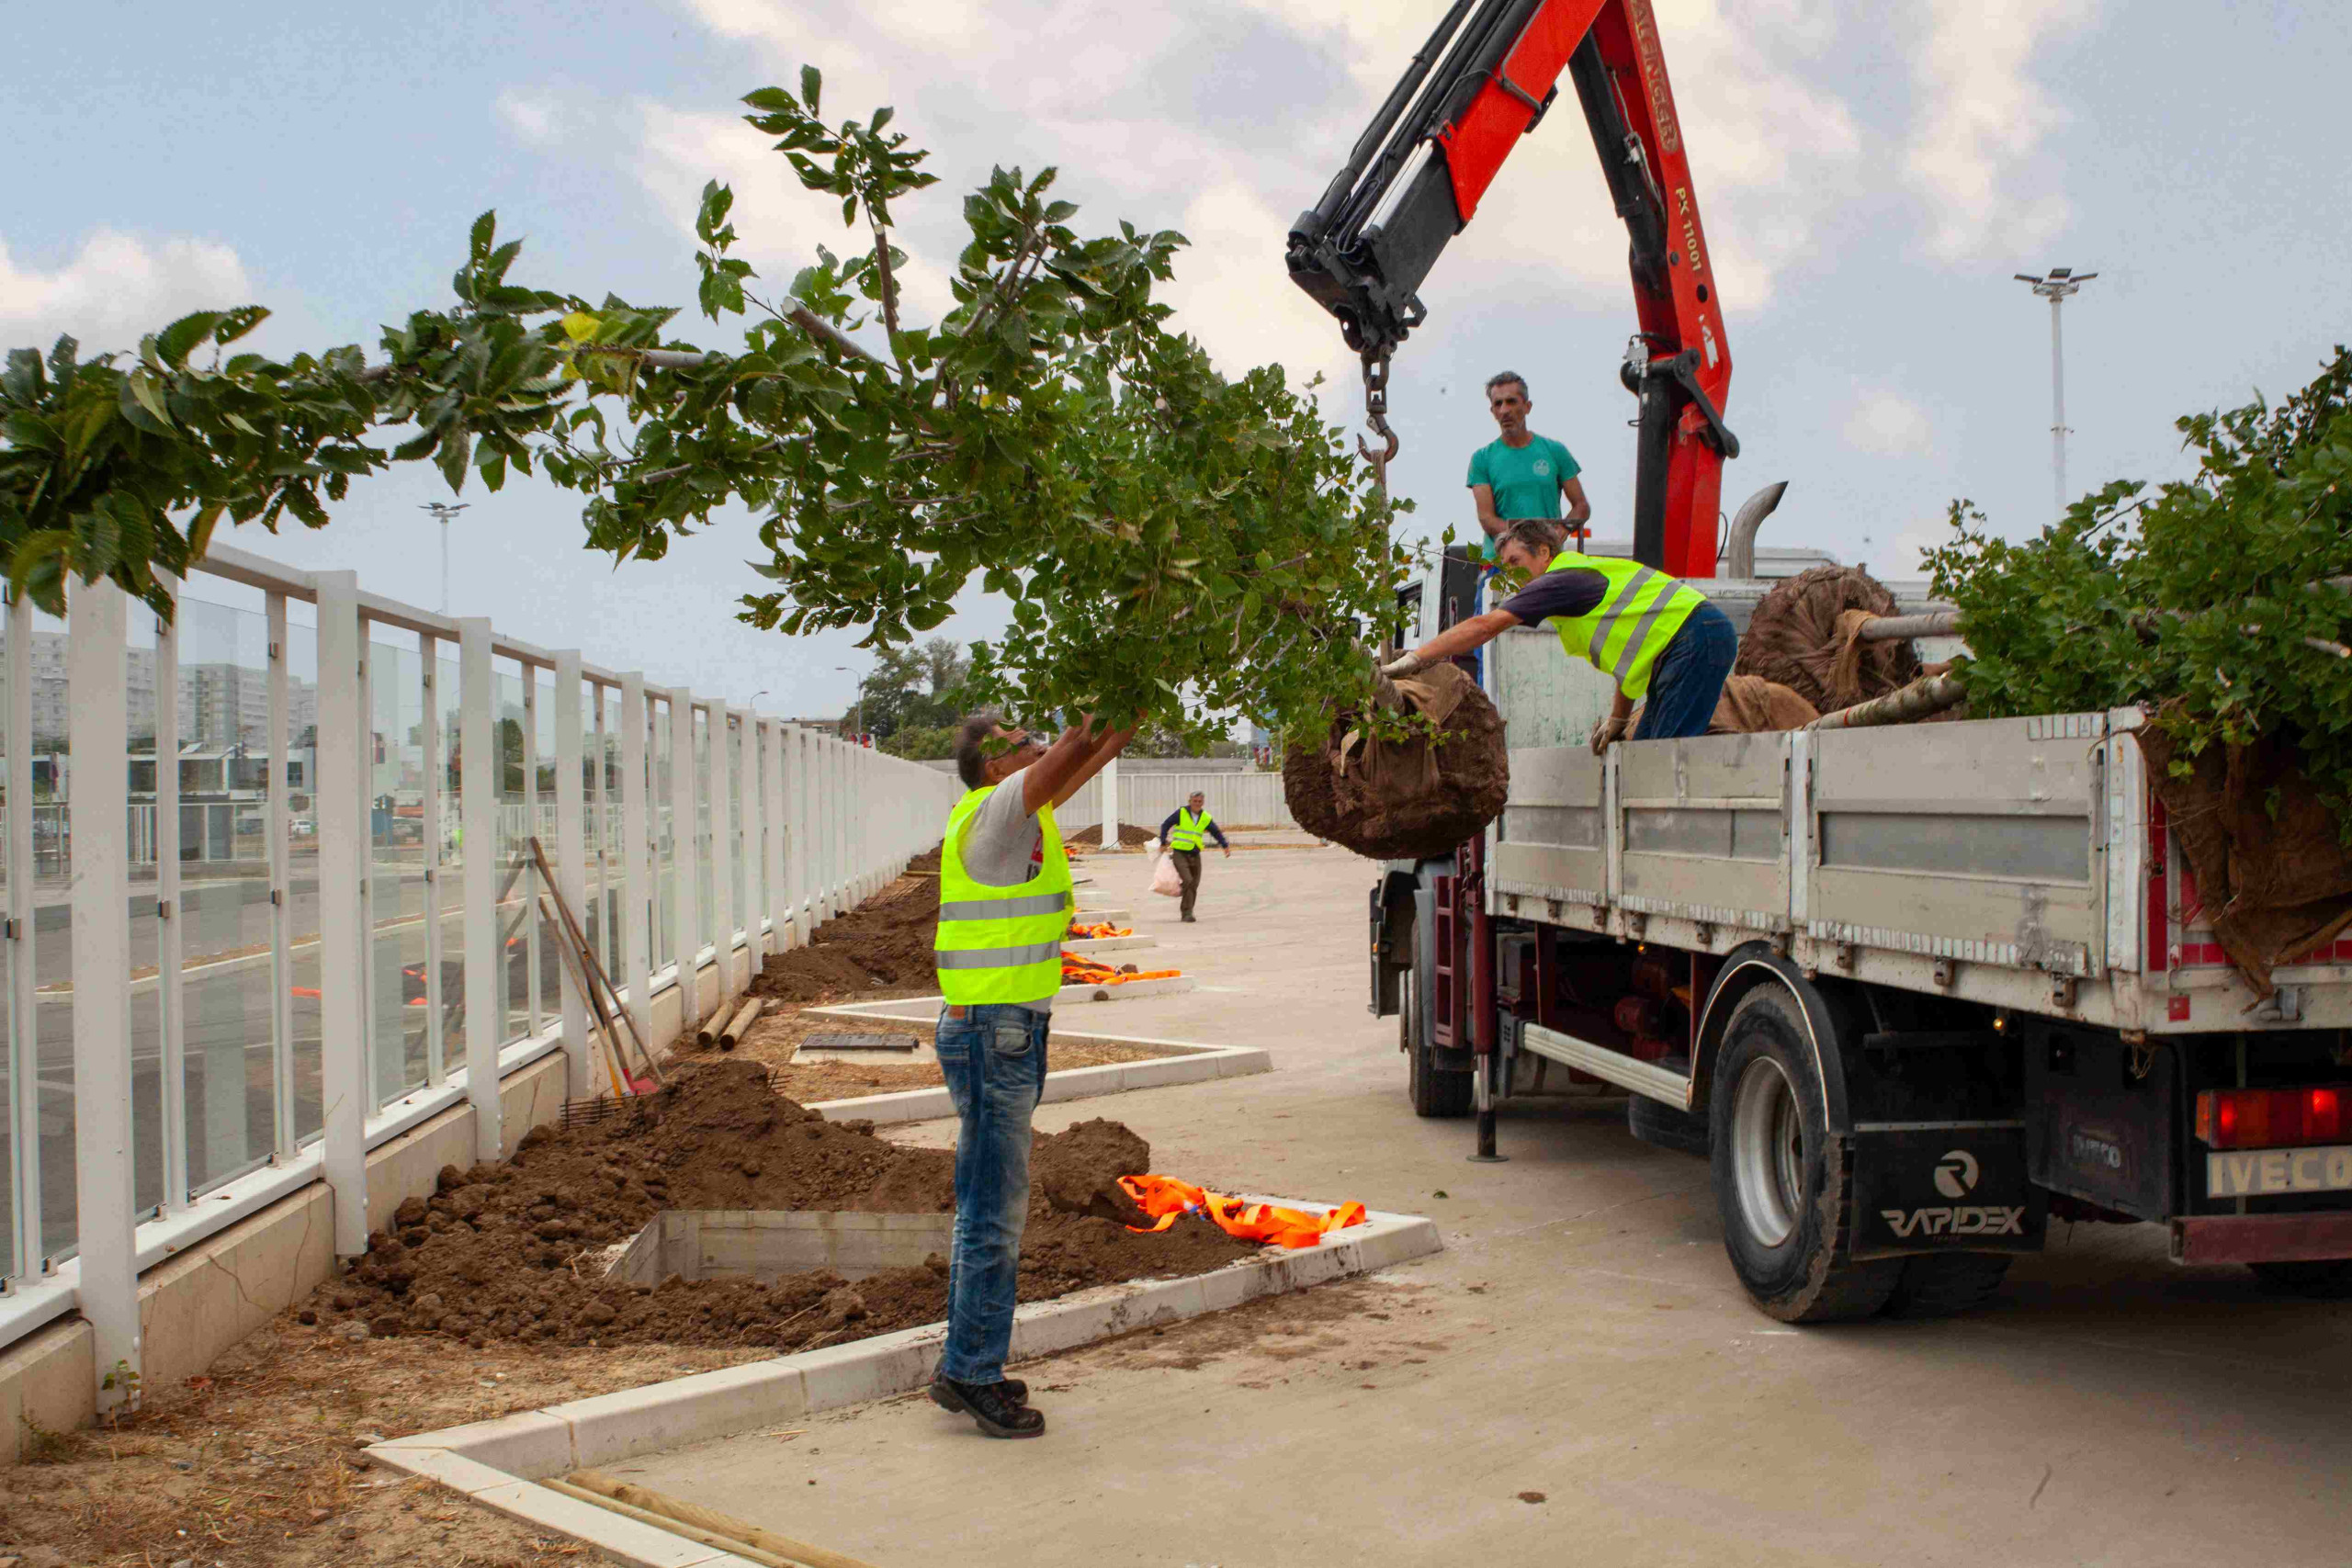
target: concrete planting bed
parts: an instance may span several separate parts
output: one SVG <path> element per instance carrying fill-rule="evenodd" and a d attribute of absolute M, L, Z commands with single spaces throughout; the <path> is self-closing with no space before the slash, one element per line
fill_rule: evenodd
<path fill-rule="evenodd" d="M 372 1463 L 438 1482 L 492 1509 L 593 1546 L 616 1561 L 655 1568 L 717 1568 L 755 1561 L 621 1515 L 538 1483 L 655 1452 L 752 1431 L 815 1413 L 918 1391 L 931 1379 L 945 1327 L 933 1325 L 375 1444 L 365 1450 Z M 1017 1309 L 1011 1359 L 1022 1361 L 1400 1263 L 1441 1250 L 1437 1226 L 1424 1217 L 1374 1212 L 1364 1224 L 1333 1233 L 1314 1247 L 1265 1251 L 1209 1273 L 1098 1287 Z M 914 1235 L 894 1235 L 891 1225 L 843 1226 L 842 1219 L 940 1223 L 951 1216 L 675 1213 L 660 1215 L 631 1246 L 684 1247 L 684 1236 L 726 1237 L 731 1247 L 912 1247 Z M 1293 1207 L 1327 1210 L 1332 1205 L 1269 1199 Z"/>

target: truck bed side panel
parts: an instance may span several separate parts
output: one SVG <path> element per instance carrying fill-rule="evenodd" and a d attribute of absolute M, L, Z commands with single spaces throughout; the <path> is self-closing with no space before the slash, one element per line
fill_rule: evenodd
<path fill-rule="evenodd" d="M 2103 832 L 2106 805 L 2098 765 L 2104 716 L 2090 715 L 1815 732 L 1811 772 L 1815 863 L 1810 869 L 1808 934 L 1818 938 L 1967 961 L 2087 976 L 2100 970 L 2106 932 Z"/>

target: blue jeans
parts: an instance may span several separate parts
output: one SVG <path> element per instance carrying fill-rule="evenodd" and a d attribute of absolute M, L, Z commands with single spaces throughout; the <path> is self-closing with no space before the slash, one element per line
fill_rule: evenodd
<path fill-rule="evenodd" d="M 1634 739 L 1699 737 L 1705 735 L 1737 653 L 1738 637 L 1729 618 L 1713 603 L 1705 603 L 1690 615 L 1655 663 L 1641 719 Z"/>
<path fill-rule="evenodd" d="M 1017 1005 L 988 1004 L 966 1007 L 960 1019 L 943 1009 L 935 1032 L 935 1052 L 960 1122 L 954 1173 L 956 1213 L 950 1265 L 948 1334 L 937 1371 L 955 1382 L 981 1384 L 1001 1382 L 1016 1301 L 1019 1247 L 1028 1210 L 1032 1115 L 1042 1095 L 1050 1014 Z"/>

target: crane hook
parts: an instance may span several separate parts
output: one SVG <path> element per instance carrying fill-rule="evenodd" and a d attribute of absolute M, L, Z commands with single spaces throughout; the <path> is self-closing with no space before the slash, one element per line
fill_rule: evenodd
<path fill-rule="evenodd" d="M 1385 450 L 1376 452 L 1359 435 L 1357 442 L 1359 456 L 1374 468 L 1376 486 L 1385 501 L 1387 495 L 1386 467 L 1400 451 L 1400 440 L 1386 421 L 1385 415 L 1390 349 L 1365 350 L 1361 353 L 1368 427 L 1385 441 Z"/>

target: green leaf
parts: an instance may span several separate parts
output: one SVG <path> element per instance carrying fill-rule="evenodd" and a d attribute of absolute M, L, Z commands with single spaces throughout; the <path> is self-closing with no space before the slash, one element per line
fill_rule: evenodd
<path fill-rule="evenodd" d="M 801 99 L 810 114 L 820 113 L 820 99 L 822 83 L 821 73 L 814 64 L 804 64 L 800 70 Z"/>
<path fill-rule="evenodd" d="M 207 340 L 223 318 L 222 313 L 214 311 L 196 311 L 175 321 L 154 336 L 156 350 L 164 364 L 175 370 L 185 365 L 188 353 L 199 344 Z"/>

